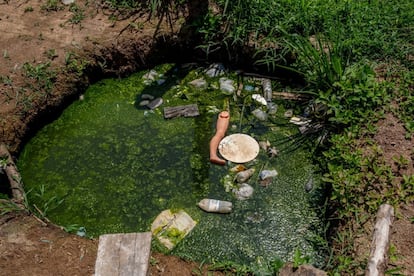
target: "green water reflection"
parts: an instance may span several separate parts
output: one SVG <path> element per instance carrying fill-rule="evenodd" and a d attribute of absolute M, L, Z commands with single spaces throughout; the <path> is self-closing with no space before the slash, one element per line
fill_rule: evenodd
<path fill-rule="evenodd" d="M 95 237 L 105 233 L 148 231 L 154 218 L 165 209 L 185 209 L 198 223 L 191 233 L 173 250 L 173 254 L 200 261 L 231 261 L 250 265 L 279 258 L 285 261 L 291 260 L 296 249 L 311 257 L 312 263 L 319 264 L 323 262 L 323 255 L 313 242 L 320 236 L 323 226 L 318 214 L 318 176 L 314 174 L 315 167 L 309 162 L 310 154 L 305 147 L 299 147 L 290 137 L 298 133 L 297 127 L 290 125 L 283 116 L 284 108 L 280 104 L 278 113 L 268 121 L 262 123 L 249 113 L 257 106 L 250 98 L 253 92 L 243 91 L 243 98 L 234 100 L 233 96 L 224 95 L 218 88 L 218 78 L 207 78 L 201 69 L 179 70 L 168 64 L 155 68 L 159 75 L 151 85 L 144 84 L 143 75 L 149 71 L 141 72 L 123 80 L 107 79 L 92 86 L 85 92 L 85 99 L 74 103 L 66 109 L 60 118 L 40 131 L 24 148 L 18 163 L 31 204 L 47 211 L 47 216 L 56 223 L 63 226 L 76 225 L 85 227 L 88 236 Z M 239 132 L 249 134 L 259 141 L 268 140 L 279 148 L 280 154 L 275 158 L 269 159 L 265 152 L 261 152 L 256 160 L 247 165 L 255 168 L 256 172 L 248 183 L 255 189 L 253 197 L 244 201 L 239 201 L 229 192 L 224 191 L 223 180 L 233 165 L 222 166 L 209 164 L 208 143 L 213 134 L 218 110 L 222 109 L 229 103 L 232 119 L 228 134 Z M 233 213 L 225 215 L 205 213 L 195 205 L 203 198 L 213 198 L 232 201 L 234 205 Z M 190 104 L 198 104 L 201 116 L 190 118 L 163 119 L 163 107 Z M 145 93 L 164 98 L 163 106 L 152 111 L 139 106 L 140 96 Z M 258 184 L 258 172 L 262 169 L 275 169 L 280 173 L 267 188 Z M 202 76 L 210 82 L 208 89 L 196 89 L 187 83 Z M 306 193 L 304 186 L 310 178 L 314 179 L 314 190 Z M 60 206 L 55 202 L 64 199 Z M 251 80 L 252 85 L 261 86 Z"/>

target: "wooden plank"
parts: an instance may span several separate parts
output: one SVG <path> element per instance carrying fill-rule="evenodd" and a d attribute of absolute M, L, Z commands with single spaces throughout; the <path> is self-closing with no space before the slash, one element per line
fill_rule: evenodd
<path fill-rule="evenodd" d="M 391 229 L 394 218 L 394 209 L 391 205 L 387 204 L 382 204 L 379 208 L 377 215 L 371 247 L 368 263 L 365 274 L 367 276 L 372 276 L 385 275 L 385 271 L 387 267 L 389 245 L 390 241 Z"/>
<path fill-rule="evenodd" d="M 146 232 L 144 233 L 112 234 L 101 235 L 99 238 L 98 252 L 95 267 L 95 276 L 146 276 L 148 272 L 151 244 L 151 232 Z"/>
<path fill-rule="evenodd" d="M 190 105 L 179 106 L 171 107 L 165 107 L 164 110 L 164 118 L 166 119 L 183 116 L 184 117 L 194 117 L 199 115 L 198 105 L 194 104 L 190 104 Z"/>

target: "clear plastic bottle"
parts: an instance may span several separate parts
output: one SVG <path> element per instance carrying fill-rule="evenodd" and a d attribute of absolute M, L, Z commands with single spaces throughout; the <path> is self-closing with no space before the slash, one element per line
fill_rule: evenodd
<path fill-rule="evenodd" d="M 230 213 L 232 210 L 232 202 L 219 200 L 213 199 L 202 199 L 198 204 L 198 206 L 202 209 L 207 212 L 222 213 Z"/>

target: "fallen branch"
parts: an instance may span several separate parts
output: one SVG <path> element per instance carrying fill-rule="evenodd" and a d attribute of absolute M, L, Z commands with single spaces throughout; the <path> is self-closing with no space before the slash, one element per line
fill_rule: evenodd
<path fill-rule="evenodd" d="M 12 158 L 10 153 L 7 148 L 5 144 L 2 143 L 0 146 L 0 158 L 6 160 L 6 164 L 4 168 L 4 170 L 8 178 L 11 190 L 12 191 L 13 201 L 17 204 L 22 207 L 24 206 L 24 192 L 23 185 L 20 174 Z"/>
<path fill-rule="evenodd" d="M 377 217 L 371 247 L 370 255 L 365 275 L 368 276 L 372 276 L 385 275 L 385 271 L 387 266 L 389 244 L 390 238 L 390 230 L 394 217 L 394 210 L 392 206 L 388 204 L 382 204 L 377 213 Z"/>

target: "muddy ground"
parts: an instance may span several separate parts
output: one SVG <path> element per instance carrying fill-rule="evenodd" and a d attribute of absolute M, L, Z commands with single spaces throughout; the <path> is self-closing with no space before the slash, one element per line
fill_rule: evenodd
<path fill-rule="evenodd" d="M 128 15 L 115 12 L 95 2 L 86 6 L 87 1 L 76 1 L 77 11 L 60 4 L 55 7 L 46 4 L 53 2 L 40 0 L 10 1 L 0 0 L 0 142 L 5 143 L 15 158 L 23 143 L 40 127 L 57 116 L 61 110 L 80 95 L 89 84 L 103 77 L 125 76 L 139 69 L 150 67 L 155 63 L 173 60 L 172 57 L 191 60 L 192 56 L 186 55 L 186 50 L 180 47 L 191 47 L 187 39 L 190 35 L 185 17 L 170 17 L 172 24 L 166 20 L 160 21 L 155 17 L 148 21 L 148 14 L 137 14 Z M 58 227 L 44 222 L 24 212 L 13 212 L 0 216 L 0 275 L 93 275 L 97 248 L 97 240 L 90 240 L 66 233 Z M 410 202 L 397 209 L 397 215 L 392 230 L 392 243 L 396 250 L 393 266 L 402 267 L 402 275 L 414 275 L 414 226 L 410 220 L 414 215 L 414 204 Z M 390 165 L 394 164 L 391 158 L 403 156 L 410 160 L 406 171 L 413 174 L 413 140 L 404 139 L 405 130 L 395 116 L 390 114 L 379 122 L 378 132 L 375 139 L 384 152 L 384 157 Z M 152 275 L 200 275 L 202 269 L 199 264 L 183 261 L 175 257 L 152 253 L 150 269 Z M 29 65 L 33 68 L 46 68 L 59 72 L 53 79 L 53 89 L 46 93 L 31 80 L 24 68 Z M 367 254 L 372 233 L 368 231 L 360 239 L 363 250 L 357 254 Z M 205 10 L 205 1 L 200 1 L 198 12 Z M 120 20 L 111 20 L 117 15 Z M 41 81 L 44 76 L 36 75 Z M 69 71 L 67 64 L 72 64 Z"/>

